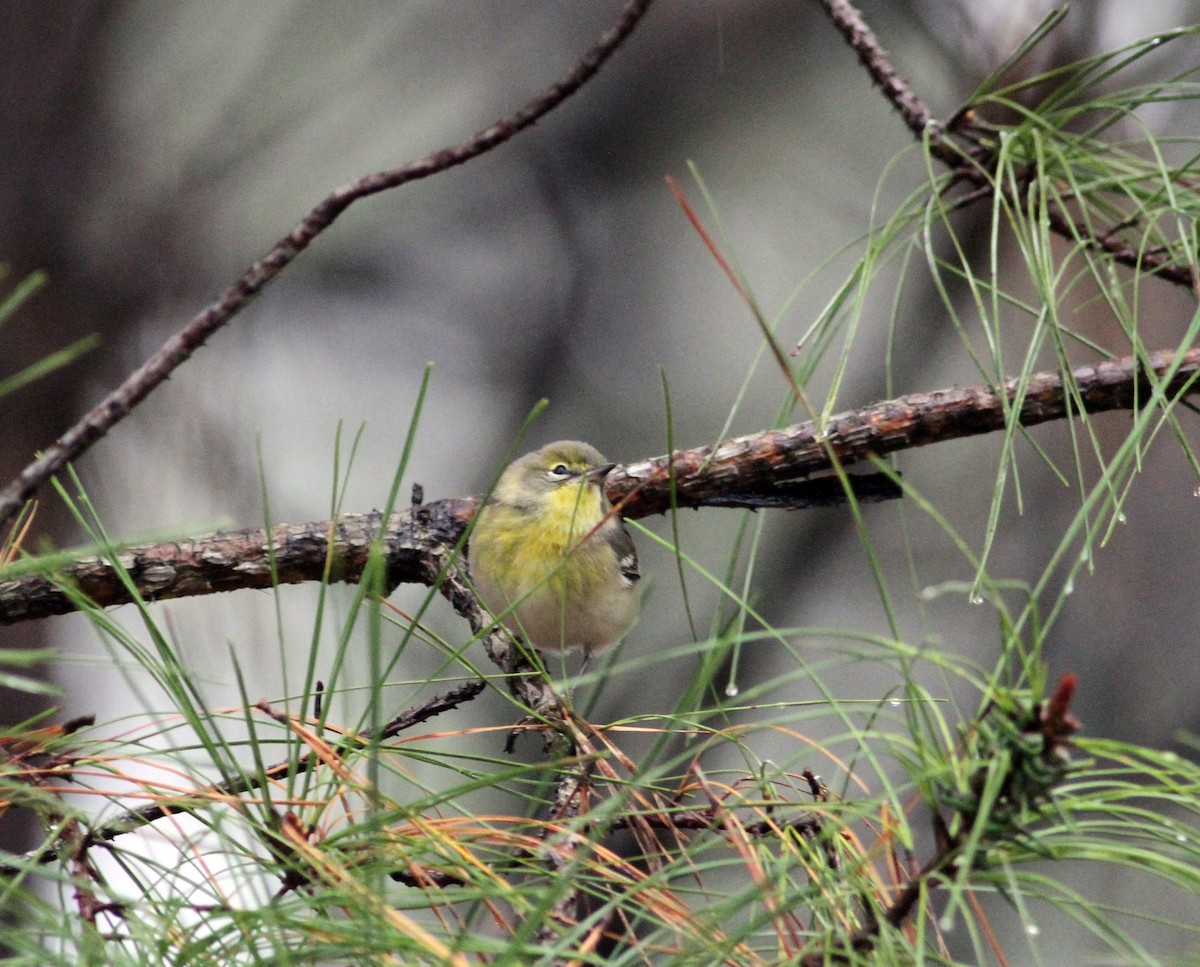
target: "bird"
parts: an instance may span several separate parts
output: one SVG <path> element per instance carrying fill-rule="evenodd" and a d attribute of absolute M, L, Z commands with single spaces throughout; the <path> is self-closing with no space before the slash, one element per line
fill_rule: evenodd
<path fill-rule="evenodd" d="M 637 618 L 639 607 L 636 585 L 640 577 L 636 548 L 626 526 L 603 492 L 605 479 L 615 466 L 588 443 L 570 440 L 551 443 L 514 461 L 502 472 L 492 492 L 476 514 L 468 543 L 468 571 L 479 600 L 497 622 L 543 653 L 583 648 L 583 673 L 594 655 L 622 638 Z"/>

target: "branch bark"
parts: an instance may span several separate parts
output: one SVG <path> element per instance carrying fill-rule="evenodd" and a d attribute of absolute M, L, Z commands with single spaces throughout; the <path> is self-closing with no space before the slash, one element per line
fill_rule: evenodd
<path fill-rule="evenodd" d="M 844 492 L 837 478 L 810 476 L 903 450 L 1001 430 L 1011 421 L 1026 427 L 1079 415 L 1162 404 L 1196 391 L 1200 348 L 1177 355 L 1170 350 L 1077 368 L 1066 383 L 1060 373 L 1044 373 L 1007 381 L 1002 387 L 976 386 L 911 394 L 832 417 L 823 428 L 808 421 L 619 467 L 608 477 L 607 492 L 624 517 L 636 519 L 678 508 L 797 506 L 828 502 Z M 383 521 L 381 512 L 343 515 L 336 520 L 212 534 L 188 540 L 119 549 L 115 556 L 144 600 L 157 600 L 323 579 L 352 582 L 360 580 L 374 542 L 380 538 L 390 588 L 402 583 L 432 584 L 445 576 L 446 551 L 460 540 L 479 502 L 477 497 L 457 497 L 418 506 Z M 73 587 L 101 607 L 131 601 L 130 589 L 110 560 L 94 557 L 72 562 L 48 574 L 32 572 L 0 578 L 0 625 L 73 611 L 75 602 L 62 586 Z M 886 499 L 875 477 L 859 499 Z"/>

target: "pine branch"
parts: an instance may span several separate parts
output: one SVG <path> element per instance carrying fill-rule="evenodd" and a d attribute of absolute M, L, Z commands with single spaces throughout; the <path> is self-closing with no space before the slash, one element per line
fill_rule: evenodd
<path fill-rule="evenodd" d="M 990 200 L 998 190 L 1013 207 L 1021 208 L 1023 203 L 1012 186 L 1039 176 L 1035 166 L 1028 165 L 1021 176 L 1011 179 L 999 177 L 1000 153 L 980 142 L 971 110 L 961 108 L 947 124 L 936 119 L 932 111 L 901 76 L 862 15 L 848 0 L 820 0 L 836 29 L 856 53 L 867 72 L 916 138 L 925 139 L 930 153 L 973 189 L 968 197 L 971 204 Z M 1106 228 L 1093 226 L 1073 217 L 1058 199 L 1048 201 L 1047 214 L 1049 226 L 1056 234 L 1088 249 L 1105 254 L 1115 262 L 1141 272 L 1152 274 L 1195 292 L 1200 286 L 1193 266 L 1174 261 L 1168 253 L 1132 245 L 1121 237 L 1120 230 L 1128 225 L 1121 223 Z"/>
<path fill-rule="evenodd" d="M 809 477 L 843 467 L 903 450 L 1001 430 L 1012 420 L 1026 427 L 1078 415 L 1077 405 L 1091 413 L 1163 404 L 1196 390 L 1200 348 L 1179 356 L 1167 351 L 1150 354 L 1145 365 L 1133 357 L 1077 368 L 1066 385 L 1060 373 L 1044 373 L 1007 381 L 1002 390 L 987 385 L 910 394 L 835 416 L 822 428 L 807 422 L 631 464 L 612 472 L 606 490 L 625 518 L 636 519 L 678 508 L 811 506 L 845 493 L 836 477 Z M 438 500 L 392 516 L 384 528 L 381 513 L 346 514 L 334 520 L 239 531 L 212 534 L 192 539 L 117 550 L 117 558 L 143 599 L 158 600 L 317 580 L 358 582 L 377 539 L 387 565 L 387 587 L 409 582 L 431 585 L 445 577 L 445 551 L 458 543 L 478 504 L 477 497 Z M 74 610 L 72 598 L 61 586 L 74 587 L 100 607 L 130 602 L 131 591 L 109 559 L 93 557 L 68 563 L 48 574 L 35 571 L 37 561 L 21 564 L 0 577 L 0 624 L 10 624 Z M 878 477 L 867 477 L 862 500 L 884 499 L 896 493 L 880 489 Z"/>

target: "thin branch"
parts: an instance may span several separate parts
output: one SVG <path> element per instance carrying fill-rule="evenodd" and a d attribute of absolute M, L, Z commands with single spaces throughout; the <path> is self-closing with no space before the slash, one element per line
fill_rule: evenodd
<path fill-rule="evenodd" d="M 454 168 L 498 147 L 555 109 L 587 83 L 630 35 L 653 0 L 628 0 L 615 25 L 559 80 L 510 116 L 503 118 L 464 141 L 397 168 L 366 175 L 338 189 L 317 204 L 293 230 L 250 267 L 218 299 L 203 309 L 123 382 L 32 462 L 0 494 L 0 526 L 11 519 L 42 483 L 65 468 L 118 423 L 246 305 L 357 200 Z"/>
<path fill-rule="evenodd" d="M 971 143 L 971 112 L 960 109 L 948 126 L 938 122 L 930 109 L 901 76 L 858 10 L 847 0 L 820 0 L 835 27 L 853 49 L 887 100 L 895 107 L 914 136 L 927 139 L 930 153 L 962 179 L 977 187 L 971 196 L 974 202 L 993 197 L 998 181 L 986 174 L 997 162 L 996 153 L 973 142 L 968 148 L 953 142 L 946 133 L 964 134 Z M 1048 205 L 1048 223 L 1055 233 L 1082 246 L 1105 254 L 1116 262 L 1140 272 L 1148 272 L 1195 292 L 1200 285 L 1192 266 L 1178 263 L 1163 253 L 1147 252 L 1132 245 L 1118 236 L 1120 224 L 1098 234 L 1072 218 L 1059 201 Z M 1021 205 L 1009 182 L 1002 182 L 999 187 L 1004 196 L 1012 203 Z"/>
<path fill-rule="evenodd" d="M 93 885 L 102 885 L 103 880 L 88 854 L 87 837 L 81 822 L 75 818 L 69 818 L 64 824 L 60 839 L 68 861 L 68 867 L 74 883 L 74 897 L 81 918 L 93 928 L 97 927 L 97 919 L 100 913 L 111 912 L 120 915 L 122 911 L 121 906 L 100 902 Z"/>
<path fill-rule="evenodd" d="M 486 682 L 482 679 L 476 679 L 456 687 L 444 695 L 438 695 L 418 706 L 412 707 L 394 718 L 379 730 L 377 741 L 385 741 L 446 711 L 451 710 L 477 697 L 486 688 Z"/>
<path fill-rule="evenodd" d="M 79 835 L 74 847 L 80 856 L 92 845 L 110 841 L 169 816 L 191 812 L 214 803 L 261 789 L 270 783 L 301 775 L 316 767 L 322 761 L 314 751 L 296 760 L 290 759 L 269 767 L 257 774 L 249 774 L 203 787 L 191 793 L 160 799 L 108 821 L 102 826 Z M 348 735 L 332 750 L 340 759 L 353 749 L 360 748 L 373 742 L 383 742 L 416 725 L 473 700 L 486 688 L 485 680 L 471 680 L 406 711 L 370 736 Z M 29 857 L 30 861 L 41 864 L 53 862 L 60 858 L 57 848 L 49 848 Z M 22 867 L 7 864 L 0 866 L 0 877 L 11 877 L 20 874 Z"/>
<path fill-rule="evenodd" d="M 1194 290 L 1196 282 L 1192 268 L 1175 262 L 1163 252 L 1147 251 L 1131 244 L 1119 234 L 1124 224 L 1115 225 L 1097 237 L 1083 224 L 1073 220 L 1057 202 L 1047 208 L 1048 222 L 1052 230 L 1062 237 L 1069 239 L 1088 248 L 1101 251 L 1118 263 L 1141 272 L 1159 276 L 1175 284 Z"/>
<path fill-rule="evenodd" d="M 843 466 L 899 451 L 1004 429 L 1011 414 L 1023 427 L 1076 416 L 1078 402 L 1089 414 L 1155 404 L 1155 383 L 1163 403 L 1196 391 L 1195 381 L 1200 372 L 1200 349 L 1191 349 L 1178 359 L 1170 350 L 1150 354 L 1145 369 L 1135 356 L 1077 368 L 1066 386 L 1060 373 L 1043 373 L 1007 381 L 1002 389 L 980 386 L 916 393 L 832 417 L 821 429 L 810 421 L 619 467 L 607 478 L 607 492 L 625 518 L 636 519 L 665 512 L 671 507 L 673 476 L 676 507 L 741 506 L 753 498 L 762 507 L 807 485 L 831 490 L 829 480 L 808 477 L 831 470 L 830 451 Z M 144 599 L 157 600 L 325 579 L 336 581 L 358 582 L 383 524 L 381 513 L 344 515 L 331 522 L 280 525 L 269 532 L 258 529 L 213 534 L 189 540 L 120 549 L 116 556 Z M 438 500 L 392 516 L 381 537 L 389 588 L 401 583 L 442 584 L 461 614 L 471 596 L 464 585 L 446 582 L 446 549 L 457 545 L 478 504 L 477 497 Z M 105 606 L 130 602 L 130 591 L 109 559 L 91 558 L 66 563 L 48 576 L 32 572 L 0 577 L 0 626 L 68 612 L 76 606 L 61 585 L 73 586 L 98 605 Z M 494 645 L 505 653 L 496 659 L 502 667 L 509 659 L 503 642 Z"/>
<path fill-rule="evenodd" d="M 888 55 L 857 9 L 846 0 L 821 0 L 836 28 L 858 55 L 861 62 L 885 96 L 900 113 L 906 125 L 917 138 L 924 137 L 931 124 L 935 124 L 933 113 L 899 74 Z M 939 127 L 931 131 L 934 155 L 951 167 L 956 167 L 963 161 L 959 153 L 941 143 Z"/>

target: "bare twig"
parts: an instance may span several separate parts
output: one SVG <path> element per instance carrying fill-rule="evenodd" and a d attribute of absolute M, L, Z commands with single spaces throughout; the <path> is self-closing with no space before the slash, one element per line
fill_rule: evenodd
<path fill-rule="evenodd" d="M 446 694 L 436 696 L 418 706 L 412 707 L 394 718 L 380 729 L 377 741 L 384 741 L 397 735 L 442 713 L 474 699 L 486 688 L 486 682 L 480 678 L 456 687 Z"/>
<path fill-rule="evenodd" d="M 607 477 L 608 494 L 626 518 L 636 519 L 667 511 L 672 505 L 672 474 L 676 507 L 769 505 L 807 485 L 840 490 L 840 485 L 809 475 L 829 472 L 831 451 L 843 467 L 880 455 L 1003 429 L 1011 417 L 1024 427 L 1075 416 L 1077 404 L 1092 413 L 1155 404 L 1151 371 L 1165 401 L 1193 391 L 1200 368 L 1200 348 L 1179 357 L 1167 350 L 1148 355 L 1145 368 L 1134 356 L 1077 368 L 1066 385 L 1060 373 L 1043 373 L 1009 381 L 1001 388 L 980 386 L 916 393 L 832 417 L 824 427 L 802 423 L 627 465 Z M 145 600 L 157 600 L 323 579 L 358 582 L 383 523 L 381 513 L 344 515 L 333 521 L 247 530 L 120 550 L 117 557 Z M 387 585 L 439 582 L 463 615 L 471 597 L 462 582 L 445 584 L 446 550 L 458 543 L 478 503 L 475 497 L 439 500 L 393 516 L 383 531 L 381 550 L 387 562 Z M 69 612 L 76 607 L 64 584 L 102 606 L 129 602 L 131 593 L 108 559 L 93 558 L 67 563 L 48 577 L 36 572 L 0 579 L 0 625 Z M 495 659 L 503 668 L 511 659 L 507 642 L 497 638 Z"/>
<path fill-rule="evenodd" d="M 0 494 L 0 526 L 10 520 L 39 486 L 96 442 L 162 383 L 204 343 L 235 316 L 353 203 L 366 197 L 446 171 L 498 147 L 555 109 L 592 78 L 635 28 L 653 0 L 628 0 L 615 25 L 559 80 L 510 116 L 503 118 L 464 141 L 397 168 L 366 175 L 338 189 L 317 204 L 295 228 L 241 275 L 217 300 L 208 305 L 124 381 L 32 462 Z"/>
<path fill-rule="evenodd" d="M 894 67 L 889 56 L 856 8 L 846 0 L 821 0 L 835 26 L 855 52 L 875 83 L 879 85 L 884 95 L 898 110 L 907 126 L 917 138 L 924 137 L 934 120 L 933 112 L 915 93 Z M 938 158 L 952 167 L 957 167 L 962 161 L 961 155 L 942 144 L 939 128 L 930 129 L 932 149 Z"/>

